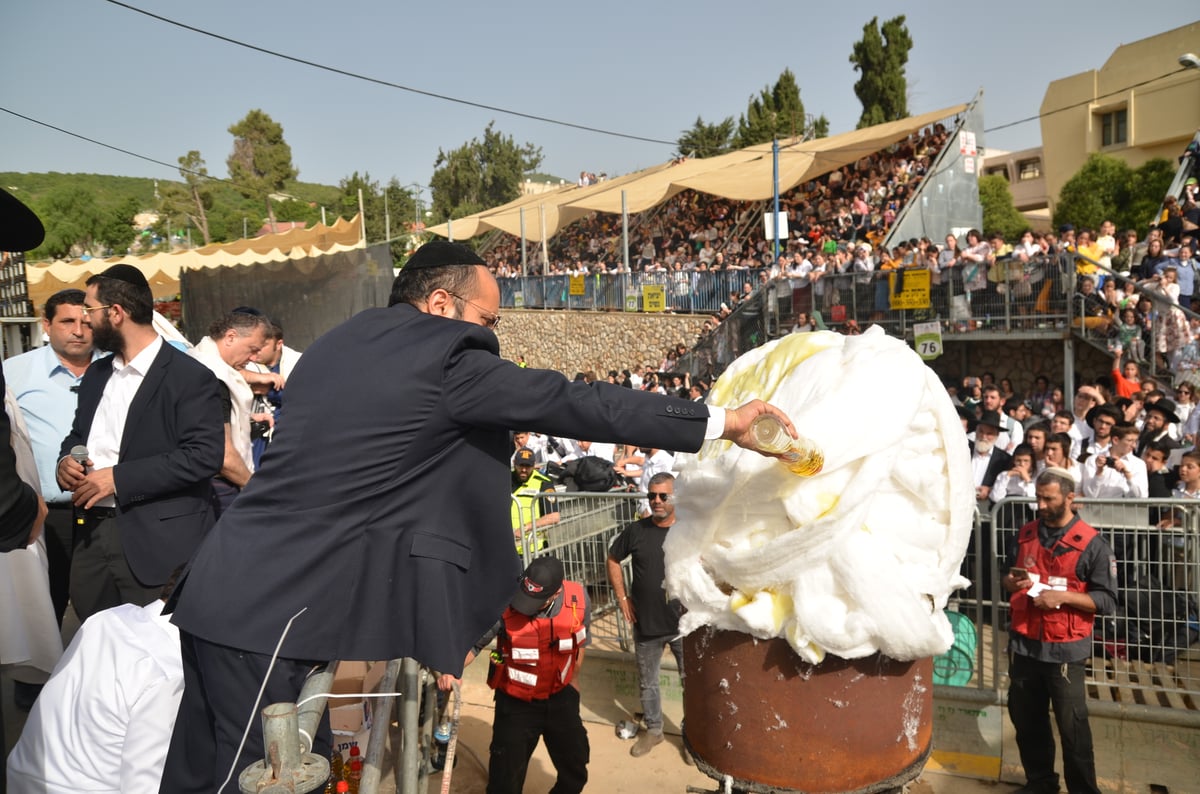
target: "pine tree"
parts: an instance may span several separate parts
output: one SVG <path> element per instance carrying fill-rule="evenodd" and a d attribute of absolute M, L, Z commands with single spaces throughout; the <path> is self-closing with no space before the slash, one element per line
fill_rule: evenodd
<path fill-rule="evenodd" d="M 854 44 L 849 60 L 861 75 L 854 85 L 854 90 L 863 108 L 857 127 L 862 128 L 908 117 L 905 68 L 913 42 L 905 24 L 905 16 L 901 15 L 884 22 L 881 29 L 876 16 L 864 26 L 862 39 Z"/>

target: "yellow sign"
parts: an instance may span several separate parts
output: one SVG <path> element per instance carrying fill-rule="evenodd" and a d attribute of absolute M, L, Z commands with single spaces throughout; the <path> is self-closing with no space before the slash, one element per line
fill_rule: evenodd
<path fill-rule="evenodd" d="M 889 288 L 890 306 L 891 310 L 931 308 L 930 291 L 930 271 L 922 268 L 915 268 L 889 273 Z"/>
<path fill-rule="evenodd" d="M 643 310 L 647 312 L 663 312 L 666 308 L 666 292 L 665 287 L 658 285 L 643 285 L 642 289 L 643 305 Z"/>
<path fill-rule="evenodd" d="M 585 284 L 585 275 L 569 275 L 569 294 L 572 296 L 584 296 L 586 291 Z"/>

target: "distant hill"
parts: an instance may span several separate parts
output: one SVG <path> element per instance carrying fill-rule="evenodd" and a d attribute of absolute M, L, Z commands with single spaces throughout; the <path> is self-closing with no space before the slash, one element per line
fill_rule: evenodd
<path fill-rule="evenodd" d="M 72 185 L 82 187 L 94 195 L 101 210 L 113 210 L 128 198 L 133 196 L 145 212 L 156 210 L 155 182 L 181 184 L 181 180 L 173 180 L 93 174 L 63 173 L 56 172 L 38 173 L 0 172 L 0 186 L 18 196 L 24 201 L 34 207 L 47 195 L 62 186 Z M 302 182 L 297 182 L 288 186 L 286 192 L 301 201 L 329 205 L 340 195 L 338 187 Z M 216 182 L 214 199 L 217 206 L 237 207 L 239 212 L 244 211 L 257 219 L 263 212 L 258 202 L 247 200 L 230 185 Z"/>

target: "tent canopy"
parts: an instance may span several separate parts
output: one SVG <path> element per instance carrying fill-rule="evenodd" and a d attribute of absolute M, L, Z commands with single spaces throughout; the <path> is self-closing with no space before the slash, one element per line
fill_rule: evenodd
<path fill-rule="evenodd" d="M 172 297 L 180 292 L 180 272 L 186 269 L 199 270 L 209 268 L 239 266 L 304 259 L 330 253 L 338 253 L 363 247 L 361 218 L 357 216 L 348 221 L 340 218 L 331 226 L 317 224 L 312 228 L 290 230 L 286 232 L 176 252 L 110 258 L 26 264 L 26 275 L 31 303 L 38 308 L 57 291 L 68 288 L 84 289 L 87 279 L 115 264 L 127 264 L 137 267 L 146 277 L 156 299 Z"/>
<path fill-rule="evenodd" d="M 452 231 L 455 239 L 468 239 L 496 229 L 520 238 L 522 209 L 525 217 L 525 239 L 536 242 L 552 238 L 569 225 L 593 212 L 620 214 L 623 192 L 629 214 L 642 213 L 684 190 L 694 190 L 737 201 L 764 201 L 773 196 L 773 168 L 772 143 L 763 143 L 715 157 L 662 164 L 587 187 L 568 185 L 543 193 L 523 196 L 502 206 L 426 229 L 431 233 L 447 238 Z M 779 189 L 781 194 L 900 141 L 919 130 L 964 111 L 968 105 L 961 104 L 928 113 L 812 141 L 793 138 L 779 141 Z"/>

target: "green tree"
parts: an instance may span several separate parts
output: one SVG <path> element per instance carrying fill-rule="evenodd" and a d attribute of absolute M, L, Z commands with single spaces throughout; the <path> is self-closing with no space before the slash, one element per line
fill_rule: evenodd
<path fill-rule="evenodd" d="M 287 183 L 297 177 L 299 172 L 293 165 L 291 149 L 284 139 L 282 127 L 261 110 L 256 109 L 249 112 L 245 118 L 230 127 L 229 131 L 234 137 L 234 148 L 227 161 L 230 176 L 239 191 L 246 197 L 263 203 L 272 228 L 276 219 L 270 198 L 271 194 L 283 191 Z"/>
<path fill-rule="evenodd" d="M 816 139 L 828 137 L 829 133 L 829 121 L 825 115 L 821 114 L 812 121 L 806 128 L 806 136 L 811 139 Z"/>
<path fill-rule="evenodd" d="M 905 16 L 901 15 L 884 22 L 881 28 L 876 17 L 863 26 L 863 38 L 855 43 L 849 59 L 860 76 L 853 89 L 863 108 L 857 127 L 863 128 L 907 117 L 907 83 L 905 69 L 913 42 L 905 23 Z"/>
<path fill-rule="evenodd" d="M 776 138 L 797 137 L 803 136 L 809 127 L 795 76 L 789 69 L 784 69 L 774 86 L 764 87 L 758 96 L 751 96 L 746 112 L 739 118 L 734 144 L 738 149 L 756 144 L 769 142 Z"/>
<path fill-rule="evenodd" d="M 96 240 L 112 251 L 121 254 L 127 253 L 137 234 L 134 224 L 134 219 L 141 210 L 140 204 L 136 198 L 128 197 L 116 210 L 101 214 L 99 225 L 96 230 Z"/>
<path fill-rule="evenodd" d="M 163 211 L 184 218 L 199 231 L 205 245 L 213 242 L 207 213 L 214 207 L 213 185 L 207 171 L 205 162 L 198 151 L 192 150 L 185 155 L 178 158 L 180 174 L 184 181 L 183 186 L 176 183 L 167 183 L 161 192 Z"/>
<path fill-rule="evenodd" d="M 987 233 L 999 232 L 1008 240 L 1016 239 L 1029 225 L 1029 221 L 1015 208 L 1007 179 L 997 174 L 980 176 L 978 180 L 979 197 L 982 208 L 983 228 Z"/>
<path fill-rule="evenodd" d="M 693 157 L 703 159 L 730 152 L 735 125 L 732 117 L 726 117 L 723 121 L 713 124 L 705 123 L 699 115 L 692 128 L 683 132 L 677 142 L 677 157 Z"/>
<path fill-rule="evenodd" d="M 77 185 L 66 184 L 55 188 L 40 202 L 36 208 L 46 230 L 44 243 L 31 255 L 30 259 L 48 258 L 70 258 L 77 252 L 90 254 L 105 218 L 97 203 L 93 192 Z"/>
<path fill-rule="evenodd" d="M 435 218 L 443 220 L 468 215 L 512 201 L 520 195 L 520 186 L 525 175 L 536 170 L 543 160 L 541 148 L 529 143 L 517 146 L 512 137 L 494 131 L 494 120 L 486 126 L 482 140 L 475 138 L 450 152 L 438 151 L 430 184 L 433 196 L 432 206 Z"/>
<path fill-rule="evenodd" d="M 1131 228 L 1143 231 L 1153 219 L 1169 187 L 1175 172 L 1173 164 L 1162 158 L 1152 159 L 1134 170 L 1117 157 L 1094 152 L 1081 168 L 1062 186 L 1053 214 L 1055 225 L 1070 223 L 1080 227 L 1096 229 L 1103 220 L 1112 220 L 1120 229 Z"/>
<path fill-rule="evenodd" d="M 1113 221 L 1121 228 L 1144 229 L 1149 223 L 1157 221 L 1157 214 L 1173 180 L 1176 170 L 1176 164 L 1164 158 L 1153 158 L 1132 171 L 1126 206 L 1121 216 Z"/>

